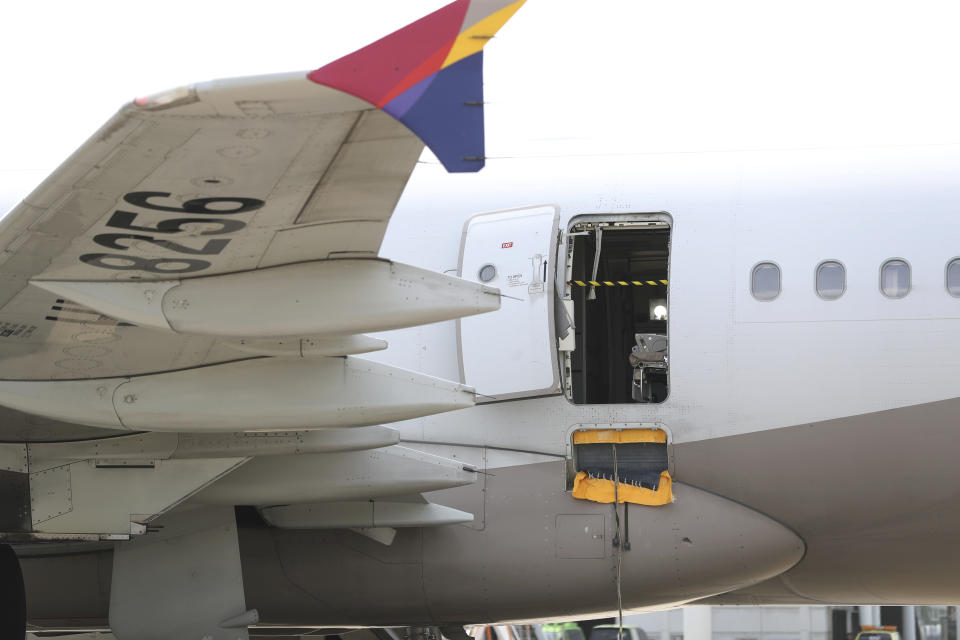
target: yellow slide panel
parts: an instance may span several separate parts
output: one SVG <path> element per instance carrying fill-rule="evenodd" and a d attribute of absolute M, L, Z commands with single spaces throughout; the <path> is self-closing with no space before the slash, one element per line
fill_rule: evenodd
<path fill-rule="evenodd" d="M 589 477 L 587 473 L 582 471 L 575 476 L 572 494 L 574 498 L 588 500 L 600 503 L 613 503 L 617 496 L 620 504 L 626 502 L 648 506 L 661 506 L 673 502 L 672 480 L 668 471 L 664 470 L 661 474 L 658 489 L 654 490 L 630 484 L 619 483 L 619 487 L 615 487 L 614 481 Z"/>

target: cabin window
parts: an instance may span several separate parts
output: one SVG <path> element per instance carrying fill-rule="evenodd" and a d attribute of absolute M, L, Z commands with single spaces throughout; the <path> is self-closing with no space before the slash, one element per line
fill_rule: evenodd
<path fill-rule="evenodd" d="M 754 267 L 751 278 L 751 290 L 752 294 L 757 300 L 764 301 L 768 301 L 777 298 L 780 293 L 781 287 L 781 274 L 779 266 L 771 262 L 761 262 Z"/>
<path fill-rule="evenodd" d="M 960 297 L 960 258 L 952 260 L 948 263 L 946 271 L 946 285 L 948 293 L 952 296 L 956 297 Z"/>
<path fill-rule="evenodd" d="M 840 263 L 832 260 L 823 262 L 817 267 L 816 274 L 816 290 L 818 295 L 825 300 L 834 300 L 840 298 L 843 294 L 845 290 L 845 267 Z"/>
<path fill-rule="evenodd" d="M 642 216 L 630 216 L 620 221 L 590 219 L 572 224 L 568 238 L 568 286 L 565 293 L 572 304 L 572 316 L 568 321 L 575 333 L 573 350 L 565 353 L 564 378 L 567 397 L 576 404 L 659 403 L 667 399 L 669 366 L 668 327 L 669 316 L 668 269 L 670 227 L 666 215 L 651 214 L 646 221 Z"/>
<path fill-rule="evenodd" d="M 883 294 L 890 298 L 903 298 L 909 293 L 911 285 L 911 276 L 910 267 L 904 260 L 898 259 L 892 259 L 885 262 L 881 267 L 880 280 L 880 287 Z"/>

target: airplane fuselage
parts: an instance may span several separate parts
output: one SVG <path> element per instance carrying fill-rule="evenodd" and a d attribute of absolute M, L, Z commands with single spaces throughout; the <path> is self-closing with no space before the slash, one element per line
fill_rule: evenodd
<path fill-rule="evenodd" d="M 245 516 L 237 521 L 245 598 L 264 624 L 329 626 L 456 624 L 594 614 L 616 609 L 616 565 L 620 556 L 624 609 L 663 607 L 705 598 L 728 603 L 942 603 L 957 598 L 955 537 L 960 531 L 960 470 L 954 449 L 958 398 L 954 368 L 960 349 L 960 299 L 950 293 L 949 264 L 960 255 L 955 214 L 960 201 L 960 151 L 952 146 L 493 160 L 479 175 L 447 176 L 434 164 L 415 171 L 391 220 L 380 256 L 475 281 L 477 273 L 460 273 L 467 221 L 483 212 L 550 206 L 556 213 L 544 290 L 533 289 L 526 273 L 501 268 L 491 283 L 509 296 L 502 306 L 527 304 L 536 296 L 577 296 L 567 266 L 571 230 L 582 220 L 632 224 L 658 220 L 669 227 L 668 284 L 654 281 L 668 303 L 669 390 L 662 402 L 578 402 L 563 367 L 571 361 L 554 316 L 524 326 L 515 319 L 483 326 L 486 341 L 465 368 L 462 353 L 472 335 L 455 320 L 379 334 L 389 349 L 360 357 L 475 386 L 481 403 L 473 408 L 395 423 L 404 447 L 464 462 L 481 472 L 475 483 L 429 494 L 430 501 L 473 514 L 473 523 L 400 529 L 390 546 L 348 530 L 281 530 Z M 632 505 L 618 532 L 613 506 L 572 498 L 570 491 L 574 430 L 647 428 L 664 430 L 676 501 L 664 506 Z M 109 550 L 93 548 L 66 561 L 38 555 L 23 560 L 32 618 L 58 624 L 107 618 Z M 553 383 L 487 392 L 487 380 L 506 380 L 535 360 Z M 768 263 L 779 269 L 776 295 L 766 296 L 753 281 L 756 267 Z M 818 290 L 818 269 L 825 261 L 842 265 L 843 287 Z M 504 236 L 487 261 L 498 267 L 525 238 Z M 891 260 L 909 265 L 909 282 L 884 280 L 881 270 Z M 519 333 L 522 343 L 548 343 L 550 352 L 503 349 Z M 191 500 L 199 506 L 219 502 L 200 493 Z M 625 352 L 604 354 L 605 361 L 628 360 Z M 65 585 L 63 593 L 48 588 L 53 575 Z M 612 545 L 629 536 L 630 550 Z"/>

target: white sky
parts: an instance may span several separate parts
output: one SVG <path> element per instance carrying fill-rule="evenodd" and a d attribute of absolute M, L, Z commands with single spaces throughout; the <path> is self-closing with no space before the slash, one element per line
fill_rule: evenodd
<path fill-rule="evenodd" d="M 489 156 L 757 148 L 960 142 L 960 39 L 956 35 L 960 4 L 952 1 L 812 0 L 530 0 L 486 50 L 487 148 Z M 44 2 L 19 0 L 5 4 L 0 29 L 2 151 L 0 155 L 0 213 L 12 207 L 127 100 L 171 87 L 212 78 L 311 69 L 351 51 L 445 4 L 445 0 L 336 0 L 249 2 L 242 0 Z"/>

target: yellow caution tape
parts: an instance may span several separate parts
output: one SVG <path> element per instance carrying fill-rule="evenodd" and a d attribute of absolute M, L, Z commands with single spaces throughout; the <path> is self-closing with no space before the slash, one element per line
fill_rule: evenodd
<path fill-rule="evenodd" d="M 657 490 L 623 483 L 616 487 L 613 481 L 588 477 L 588 473 L 581 471 L 575 476 L 572 494 L 574 498 L 608 504 L 619 498 L 619 503 L 629 502 L 635 504 L 650 506 L 661 506 L 673 502 L 672 479 L 668 471 L 664 470 L 660 476 L 660 480 Z"/>
<path fill-rule="evenodd" d="M 614 281 L 568 281 L 567 284 L 582 287 L 599 287 L 606 286 L 610 287 L 621 286 L 664 286 L 668 285 L 668 279 L 661 279 L 657 281 L 652 280 L 642 281 L 624 281 L 620 280 Z"/>

